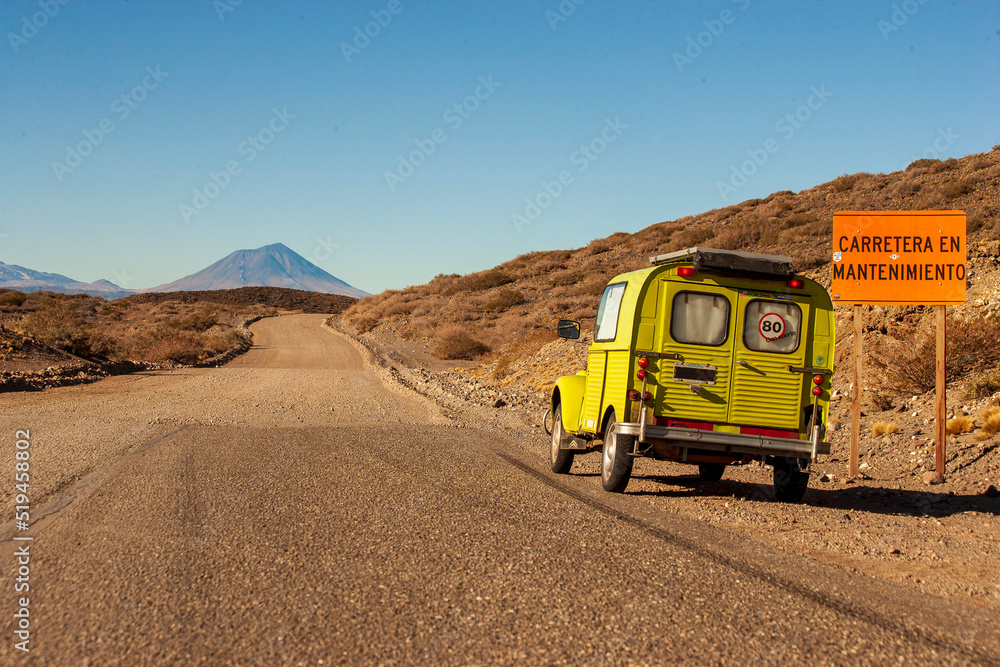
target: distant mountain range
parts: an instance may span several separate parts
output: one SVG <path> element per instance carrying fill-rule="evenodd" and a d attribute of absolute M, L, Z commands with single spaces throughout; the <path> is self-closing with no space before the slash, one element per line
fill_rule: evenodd
<path fill-rule="evenodd" d="M 107 298 L 117 298 L 140 292 L 161 292 L 233 289 L 248 286 L 278 287 L 342 295 L 361 298 L 369 294 L 335 277 L 280 243 L 251 250 L 239 250 L 204 269 L 173 282 L 152 288 L 134 291 L 124 289 L 106 280 L 84 283 L 57 274 L 40 272 L 0 262 L 0 288 L 28 291 L 45 290 L 64 293 L 86 293 Z"/>
<path fill-rule="evenodd" d="M 59 274 L 36 271 L 16 265 L 0 262 L 0 288 L 10 289 L 26 292 L 43 290 L 68 294 L 85 293 L 110 299 L 122 297 L 132 293 L 106 280 L 100 280 L 89 283 L 80 282 Z"/>

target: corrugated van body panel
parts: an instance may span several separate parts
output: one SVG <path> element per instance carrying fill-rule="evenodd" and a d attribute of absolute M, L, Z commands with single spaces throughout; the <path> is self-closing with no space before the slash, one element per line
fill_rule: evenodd
<path fill-rule="evenodd" d="M 623 410 L 629 385 L 629 367 L 631 356 L 630 350 L 615 350 L 608 351 L 603 404 L 604 409 L 610 405 L 616 406 L 616 418 L 619 422 L 624 420 Z"/>
<path fill-rule="evenodd" d="M 690 384 L 672 381 L 674 360 L 658 359 L 659 375 L 661 390 L 658 394 L 656 416 L 672 417 L 723 423 L 727 421 L 730 380 L 730 348 L 710 348 L 672 343 L 666 348 L 671 352 L 677 352 L 681 354 L 685 363 L 712 365 L 717 367 L 716 383 L 712 385 L 700 385 L 698 393 L 691 391 Z"/>
<path fill-rule="evenodd" d="M 752 368 L 736 365 L 734 370 L 735 381 L 729 420 L 734 424 L 793 429 L 801 429 L 801 399 L 803 388 L 803 375 L 789 372 L 787 368 L 790 363 L 794 365 L 799 360 L 777 357 L 771 354 L 761 354 L 743 350 L 739 352 L 738 358 L 747 362 Z"/>
<path fill-rule="evenodd" d="M 586 398 L 584 405 L 581 427 L 584 431 L 595 433 L 600 429 L 599 421 L 601 417 L 600 412 L 603 394 L 603 386 L 605 378 L 606 358 L 607 353 L 603 350 L 592 350 L 588 357 Z"/>
<path fill-rule="evenodd" d="M 803 366 L 811 339 L 809 328 L 811 310 L 808 298 L 802 295 L 781 298 L 760 294 L 740 294 L 736 335 L 737 339 L 729 420 L 732 424 L 801 430 L 804 425 L 803 394 L 811 388 L 809 376 L 788 371 L 789 366 Z M 747 323 L 749 305 L 757 303 L 776 305 L 777 309 L 798 307 L 800 313 L 798 347 L 788 354 L 750 349 L 745 343 L 745 326 L 757 331 L 759 314 L 754 314 Z"/>

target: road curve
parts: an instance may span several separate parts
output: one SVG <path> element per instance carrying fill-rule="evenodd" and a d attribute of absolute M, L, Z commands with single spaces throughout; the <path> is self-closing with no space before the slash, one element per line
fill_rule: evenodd
<path fill-rule="evenodd" d="M 13 398 L 0 419 L 5 429 L 31 427 L 40 498 L 50 511 L 30 526 L 32 650 L 27 657 L 13 647 L 13 542 L 3 542 L 4 634 L 0 662 L 54 665 L 115 664 L 307 665 L 354 664 L 473 664 L 876 663 L 995 664 L 1000 642 L 991 620 L 976 610 L 766 549 L 693 521 L 653 513 L 640 499 L 595 494 L 593 480 L 551 476 L 539 461 L 497 433 L 448 421 L 429 403 L 384 386 L 351 344 L 320 325 L 322 317 L 306 315 L 266 319 L 254 325 L 255 348 L 223 369 L 183 370 Z M 104 425 L 110 446 L 93 445 Z"/>

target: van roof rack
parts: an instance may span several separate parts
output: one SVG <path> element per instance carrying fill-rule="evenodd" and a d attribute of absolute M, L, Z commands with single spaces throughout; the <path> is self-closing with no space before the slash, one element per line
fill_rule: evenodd
<path fill-rule="evenodd" d="M 710 248 L 692 247 L 687 249 L 652 257 L 650 260 L 652 264 L 657 265 L 692 261 L 696 270 L 711 269 L 722 271 L 758 274 L 763 276 L 788 277 L 794 274 L 791 257 L 768 255 Z"/>

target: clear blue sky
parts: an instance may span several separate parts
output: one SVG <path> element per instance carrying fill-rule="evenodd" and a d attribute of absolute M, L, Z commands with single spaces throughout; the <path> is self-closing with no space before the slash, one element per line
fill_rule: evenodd
<path fill-rule="evenodd" d="M 1000 141 L 1000 3 L 994 0 L 618 2 L 592 0 L 476 2 L 274 2 L 263 0 L 172 1 L 4 0 L 0 8 L 0 260 L 87 281 L 105 278 L 131 288 L 151 287 L 199 270 L 234 250 L 282 242 L 335 275 L 368 292 L 425 282 L 437 274 L 481 270 L 528 251 L 582 246 L 591 240 L 785 189 L 800 190 L 848 172 L 898 170 L 922 154 L 950 157 L 988 150 Z M 741 165 L 751 176 L 732 178 Z M 734 187 L 720 195 L 720 181 Z"/>

